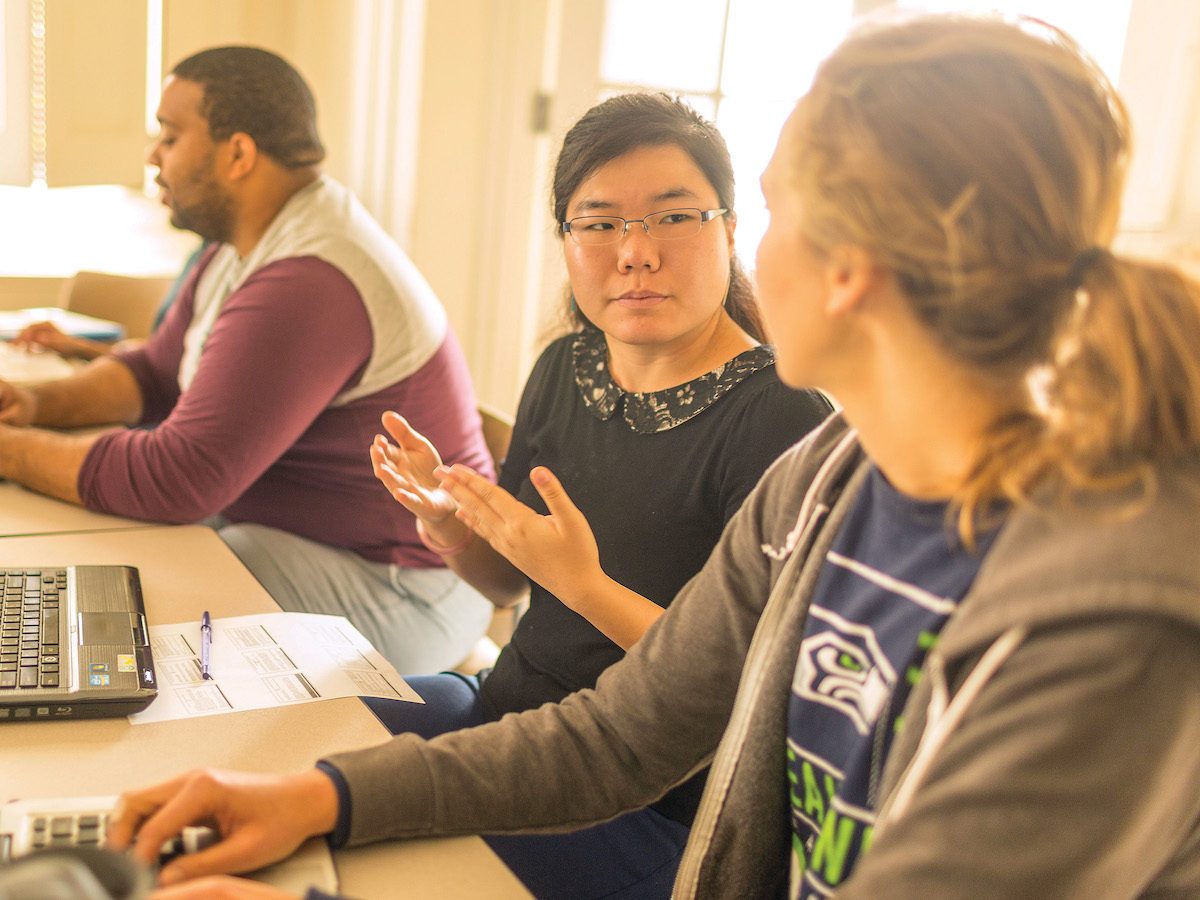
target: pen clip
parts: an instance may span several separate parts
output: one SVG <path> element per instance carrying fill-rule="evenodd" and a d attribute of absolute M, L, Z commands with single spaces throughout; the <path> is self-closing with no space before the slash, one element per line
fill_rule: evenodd
<path fill-rule="evenodd" d="M 213 680 L 210 670 L 211 666 L 211 648 L 212 632 L 210 614 L 206 609 L 202 615 L 201 623 L 200 662 L 201 676 L 204 681 Z"/>

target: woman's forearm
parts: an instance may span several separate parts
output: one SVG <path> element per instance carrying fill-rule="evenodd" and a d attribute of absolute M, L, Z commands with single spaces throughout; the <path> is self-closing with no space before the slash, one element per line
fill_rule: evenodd
<path fill-rule="evenodd" d="M 622 585 L 600 572 L 597 576 L 580 583 L 578 591 L 571 590 L 568 596 L 559 598 L 570 608 L 585 618 L 595 627 L 624 650 L 629 650 L 664 612 L 664 608 L 645 597 Z"/>
<path fill-rule="evenodd" d="M 463 539 L 467 545 L 457 552 L 443 556 L 446 565 L 461 578 L 481 593 L 496 606 L 502 608 L 510 606 L 519 601 L 528 593 L 529 579 L 497 552 L 484 540 L 468 531 Z"/>

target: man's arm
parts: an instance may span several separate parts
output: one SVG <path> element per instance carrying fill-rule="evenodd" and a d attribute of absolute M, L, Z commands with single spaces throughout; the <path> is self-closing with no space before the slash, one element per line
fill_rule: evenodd
<path fill-rule="evenodd" d="M 196 373 L 186 391 L 173 394 L 174 382 L 161 377 L 167 363 L 177 364 L 183 337 L 183 315 L 173 315 L 143 351 L 128 356 L 133 373 L 149 361 L 153 378 L 140 379 L 148 419 L 166 415 L 152 430 L 127 430 L 102 436 L 88 454 L 80 474 L 80 492 L 84 505 L 103 512 L 160 522 L 195 522 L 229 507 L 300 439 L 367 362 L 372 351 L 372 332 L 367 312 L 353 283 L 333 265 L 312 257 L 275 262 L 253 273 L 227 301 L 208 335 Z"/>
<path fill-rule="evenodd" d="M 82 427 L 107 424 L 133 424 L 141 418 L 142 396 L 139 386 L 128 367 L 115 359 L 103 358 L 95 361 L 69 377 L 43 383 L 26 388 L 0 382 L 0 423 L 19 426 L 36 425 L 60 428 Z"/>
<path fill-rule="evenodd" d="M 82 503 L 77 484 L 79 472 L 88 451 L 100 435 L 66 435 L 34 428 L 21 428 L 0 424 L 0 477 L 22 484 L 41 493 L 77 504 Z"/>
<path fill-rule="evenodd" d="M 0 424 L 0 476 L 56 498 L 79 504 L 78 477 L 86 455 L 100 434 L 69 435 L 20 426 L 35 424 L 70 428 L 118 422 L 136 422 L 141 414 L 141 393 L 129 369 L 117 360 L 99 359 L 73 376 L 28 388 L 0 384 L 0 421 L 12 424 Z"/>
<path fill-rule="evenodd" d="M 84 337 L 78 337 L 64 333 L 54 324 L 48 321 L 35 323 L 26 327 L 11 341 L 14 346 L 46 348 L 64 356 L 90 360 L 107 355 L 112 351 L 113 344 Z"/>

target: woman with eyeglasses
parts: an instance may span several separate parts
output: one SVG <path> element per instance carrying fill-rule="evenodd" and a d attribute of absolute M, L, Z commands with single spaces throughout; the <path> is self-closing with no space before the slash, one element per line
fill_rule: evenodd
<path fill-rule="evenodd" d="M 117 823 L 122 842 L 146 816 L 137 850 L 146 857 L 190 819 L 242 808 L 255 826 L 276 821 L 266 798 L 294 810 L 304 796 L 307 817 L 248 862 L 268 862 L 306 835 L 331 832 L 352 844 L 397 837 L 579 827 L 645 804 L 711 761 L 709 780 L 674 886 L 675 897 L 1002 898 L 1200 897 L 1200 516 L 1200 287 L 1169 267 L 1130 260 L 1111 251 L 1129 150 L 1125 108 L 1101 72 L 1067 37 L 1043 24 L 948 16 L 863 28 L 830 55 L 786 125 L 763 181 L 772 221 L 758 252 L 759 290 L 784 381 L 829 389 L 844 409 L 775 464 L 729 525 L 709 562 L 641 641 L 591 689 L 553 705 L 427 742 L 405 734 L 382 747 L 333 756 L 308 773 L 242 787 L 221 775 L 196 774 L 128 798 L 134 810 Z M 230 847 L 251 827 L 237 824 L 224 842 Z M 191 871 L 215 871 L 215 853 Z"/>
<path fill-rule="evenodd" d="M 502 607 L 530 593 L 530 606 L 491 671 L 470 678 L 451 673 L 409 678 L 425 706 L 376 699 L 367 702 L 391 730 L 429 737 L 556 701 L 590 686 L 637 641 L 708 557 L 724 526 L 771 462 L 825 418 L 832 409 L 820 394 L 783 387 L 774 374 L 774 353 L 763 344 L 755 298 L 734 254 L 733 174 L 728 151 L 718 131 L 683 102 L 661 94 L 629 94 L 604 101 L 582 117 L 565 136 L 554 173 L 553 202 L 570 283 L 570 333 L 553 342 L 538 359 L 523 393 L 498 488 L 461 466 L 443 471 L 435 448 L 393 413 L 383 420 L 393 442 L 379 436 L 370 450 L 375 472 L 397 500 L 416 515 L 423 540 L 458 574 Z M 665 797 L 652 809 L 573 838 L 496 839 L 492 846 L 538 895 L 585 897 L 668 884 L 703 785 L 701 776 Z"/>

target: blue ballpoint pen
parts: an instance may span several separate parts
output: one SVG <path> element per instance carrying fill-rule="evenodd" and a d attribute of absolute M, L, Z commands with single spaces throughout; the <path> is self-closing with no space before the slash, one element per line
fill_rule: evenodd
<path fill-rule="evenodd" d="M 202 615 L 201 626 L 201 672 L 203 680 L 213 680 L 210 672 L 212 631 L 209 612 L 205 610 Z"/>

